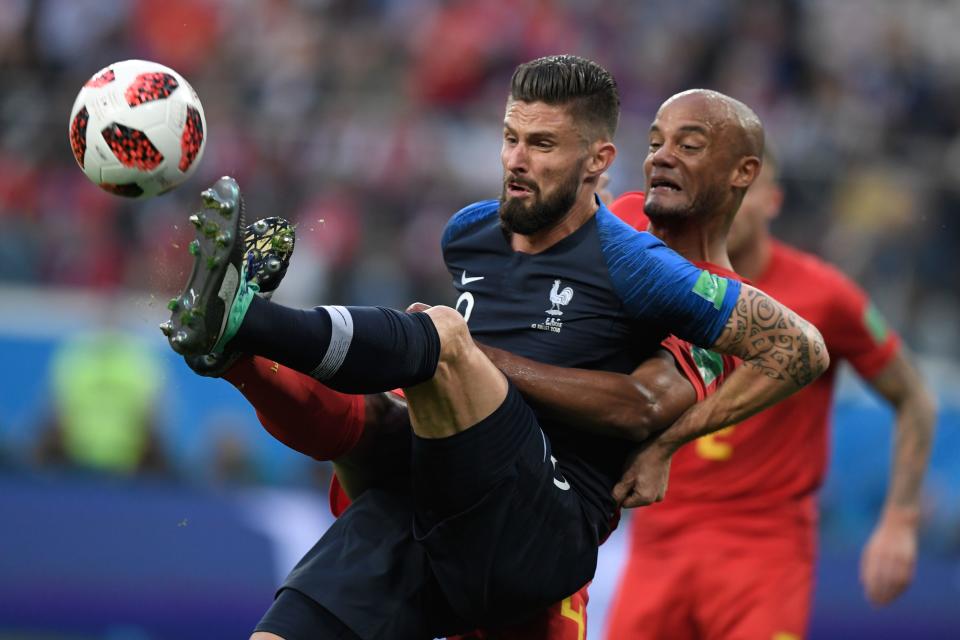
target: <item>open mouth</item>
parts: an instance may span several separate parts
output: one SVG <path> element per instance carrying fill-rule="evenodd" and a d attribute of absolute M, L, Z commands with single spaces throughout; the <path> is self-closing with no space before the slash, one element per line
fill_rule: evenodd
<path fill-rule="evenodd" d="M 529 186 L 525 184 L 513 181 L 508 181 L 506 185 L 506 192 L 512 197 L 525 197 L 533 193 L 533 189 Z"/>
<path fill-rule="evenodd" d="M 656 177 L 651 179 L 650 186 L 650 191 L 660 193 L 677 192 L 682 191 L 682 188 L 675 182 L 667 178 L 661 177 Z"/>

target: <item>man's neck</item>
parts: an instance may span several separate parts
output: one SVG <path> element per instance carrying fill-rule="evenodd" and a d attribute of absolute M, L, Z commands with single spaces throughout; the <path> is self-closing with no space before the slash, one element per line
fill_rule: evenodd
<path fill-rule="evenodd" d="M 726 239 L 729 224 L 722 220 L 714 220 L 706 223 L 692 219 L 665 225 L 651 221 L 650 232 L 665 242 L 665 244 L 691 262 L 708 263 L 730 270 L 734 270 L 727 252 Z"/>
<path fill-rule="evenodd" d="M 592 192 L 588 192 L 585 196 L 578 199 L 568 213 L 555 225 L 545 230 L 529 235 L 523 235 L 515 233 L 511 235 L 511 246 L 514 251 L 532 254 L 537 254 L 543 252 L 573 233 L 592 217 L 594 216 L 599 207 Z"/>
<path fill-rule="evenodd" d="M 735 271 L 743 277 L 754 282 L 759 280 L 766 270 L 770 262 L 772 251 L 772 239 L 768 231 L 764 229 L 755 241 L 750 243 L 740 251 L 730 256 Z"/>

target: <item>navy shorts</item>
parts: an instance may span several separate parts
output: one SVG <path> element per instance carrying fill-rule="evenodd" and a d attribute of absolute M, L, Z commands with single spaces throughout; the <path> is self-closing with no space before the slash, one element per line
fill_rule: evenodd
<path fill-rule="evenodd" d="M 413 509 L 409 490 L 368 489 L 354 501 L 296 566 L 280 588 L 276 606 L 286 589 L 293 589 L 314 601 L 364 640 L 427 640 L 468 631 L 468 625 L 456 617 L 442 595 L 423 548 L 413 537 Z M 307 629 L 311 619 L 288 607 L 271 617 L 287 624 L 290 618 L 297 618 Z M 266 616 L 260 625 L 268 622 Z"/>
<path fill-rule="evenodd" d="M 458 616 L 476 627 L 498 626 L 524 618 L 571 595 L 592 579 L 596 568 L 598 541 L 596 529 L 585 515 L 579 493 L 556 469 L 548 439 L 544 434 L 533 411 L 512 384 L 502 405 L 484 421 L 454 436 L 441 439 L 413 438 L 414 530 L 444 595 Z"/>
<path fill-rule="evenodd" d="M 503 404 L 484 421 L 452 437 L 437 439 L 412 438 L 412 485 L 390 489 L 370 489 L 357 498 L 294 569 L 280 589 L 292 589 L 312 599 L 363 639 L 417 640 L 453 635 L 481 628 L 493 628 L 522 620 L 576 592 L 594 576 L 599 540 L 575 488 L 556 471 L 549 443 L 530 407 L 511 384 Z"/>

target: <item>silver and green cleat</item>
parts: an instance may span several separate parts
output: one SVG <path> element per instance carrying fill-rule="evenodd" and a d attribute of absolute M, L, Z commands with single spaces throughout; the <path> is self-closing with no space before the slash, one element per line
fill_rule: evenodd
<path fill-rule="evenodd" d="M 278 217 L 269 217 L 257 221 L 243 228 L 239 237 L 243 239 L 242 264 L 241 270 L 246 285 L 255 291 L 259 289 L 258 295 L 269 298 L 279 285 L 287 270 L 295 244 L 295 228 L 285 219 Z M 196 300 L 181 295 L 171 301 L 169 308 L 175 315 L 179 312 L 179 323 L 174 322 L 174 318 L 160 326 L 162 332 L 167 336 L 175 350 L 184 354 L 186 363 L 195 372 L 206 377 L 221 377 L 242 355 L 228 349 L 218 353 L 210 352 L 198 354 L 179 351 L 177 345 L 189 340 L 191 329 L 196 330 L 200 323 L 199 307 Z M 192 241 L 189 248 L 191 255 L 195 256 L 195 269 L 202 259 L 208 273 L 218 270 L 217 260 L 223 260 L 227 249 L 238 235 L 231 229 L 221 228 L 212 239 L 212 246 L 205 226 L 210 220 L 200 212 L 196 218 L 199 224 L 194 223 L 198 230 L 198 238 Z M 210 209 L 220 208 L 207 190 L 201 197 L 206 205 L 210 201 Z"/>
<path fill-rule="evenodd" d="M 168 303 L 171 314 L 169 321 L 161 325 L 161 329 L 176 352 L 186 355 L 207 353 L 220 350 L 236 330 L 257 287 L 245 278 L 245 248 L 243 242 L 237 240 L 243 227 L 243 199 L 236 181 L 229 177 L 223 177 L 201 195 L 203 209 L 189 217 L 190 221 L 196 229 L 196 236 L 188 248 L 194 259 L 194 265 L 186 285 L 179 295 Z"/>

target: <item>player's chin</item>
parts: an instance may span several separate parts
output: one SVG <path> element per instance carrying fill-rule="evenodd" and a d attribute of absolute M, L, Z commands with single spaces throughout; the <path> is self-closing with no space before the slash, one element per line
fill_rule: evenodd
<path fill-rule="evenodd" d="M 501 198 L 500 205 L 500 215 L 501 221 L 510 226 L 515 226 L 529 216 L 536 202 L 527 199 L 511 197 L 508 193 Z"/>
<path fill-rule="evenodd" d="M 533 192 L 527 191 L 516 192 L 518 193 L 509 192 L 505 193 L 501 200 L 503 204 L 514 208 L 523 209 L 530 209 L 536 204 L 537 200 Z"/>
<path fill-rule="evenodd" d="M 644 204 L 644 212 L 653 220 L 662 219 L 687 215 L 691 209 L 690 202 L 683 191 L 659 188 L 648 191 Z"/>

